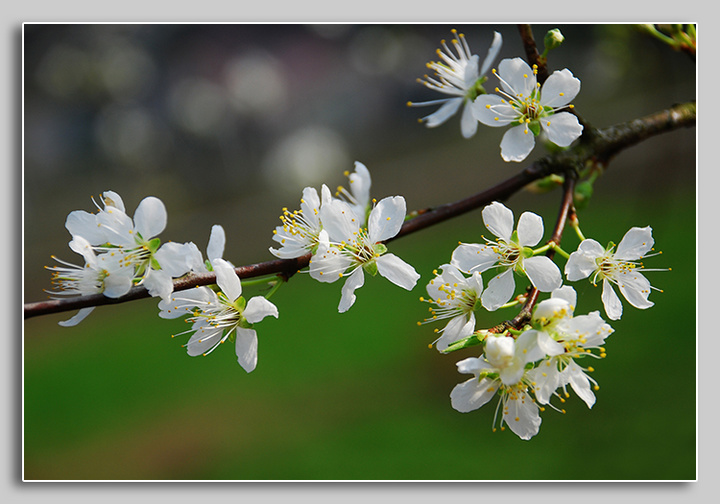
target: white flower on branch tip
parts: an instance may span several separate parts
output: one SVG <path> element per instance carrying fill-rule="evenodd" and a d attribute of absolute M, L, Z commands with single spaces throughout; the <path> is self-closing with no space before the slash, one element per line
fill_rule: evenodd
<path fill-rule="evenodd" d="M 643 276 L 642 271 L 666 271 L 662 269 L 645 269 L 640 260 L 657 254 L 648 254 L 652 249 L 654 242 L 650 226 L 644 228 L 633 227 L 624 236 L 614 251 L 615 246 L 611 243 L 606 249 L 593 239 L 586 239 L 582 241 L 575 252 L 571 253 L 565 267 L 565 273 L 568 281 L 575 281 L 590 277 L 595 286 L 600 279 L 603 283 L 602 300 L 607 316 L 612 320 L 620 319 L 623 311 L 622 304 L 612 285 L 617 285 L 620 291 L 629 303 L 639 309 L 647 309 L 655 304 L 647 299 L 652 289 L 660 290 L 651 286 L 649 281 Z"/>
<path fill-rule="evenodd" d="M 482 295 L 482 306 L 491 311 L 496 310 L 512 298 L 515 288 L 514 272 L 526 275 L 535 288 L 543 292 L 550 292 L 562 285 L 562 275 L 556 264 L 546 256 L 534 256 L 531 247 L 536 245 L 542 238 L 544 231 L 542 218 L 531 212 L 523 212 L 518 221 L 517 230 L 513 232 L 514 216 L 512 211 L 499 202 L 495 202 L 483 208 L 482 215 L 486 227 L 497 237 L 497 241 L 486 240 L 487 244 L 461 244 L 453 251 L 451 263 L 465 273 L 483 272 L 496 267 L 501 272 L 490 280 Z"/>
<path fill-rule="evenodd" d="M 310 260 L 310 274 L 312 278 L 322 282 L 332 283 L 343 277 L 347 277 L 342 290 L 339 312 L 346 312 L 356 300 L 355 290 L 364 284 L 364 270 L 373 275 L 378 273 L 395 284 L 408 290 L 412 290 L 420 276 L 412 267 L 395 255 L 387 252 L 387 248 L 382 242 L 394 237 L 400 230 L 406 214 L 406 204 L 402 196 L 384 198 L 373 208 L 368 218 L 368 228 L 362 227 L 354 211 L 346 202 L 335 199 L 322 206 L 320 216 L 323 225 L 317 250 Z"/>
<path fill-rule="evenodd" d="M 439 266 L 443 273 L 437 274 L 426 286 L 429 299 L 419 298 L 424 301 L 436 306 L 430 307 L 431 317 L 424 320 L 424 323 L 450 319 L 444 328 L 435 330 L 441 336 L 434 342 L 438 351 L 444 351 L 451 344 L 457 341 L 470 336 L 475 330 L 475 318 L 474 311 L 483 290 L 483 282 L 480 273 L 476 272 L 466 278 L 456 267 L 450 264 Z"/>
<path fill-rule="evenodd" d="M 438 48 L 437 53 L 441 61 L 427 63 L 428 68 L 435 71 L 434 77 L 427 76 L 423 79 L 417 79 L 420 83 L 431 89 L 452 97 L 424 102 L 408 102 L 408 106 L 428 106 L 441 105 L 437 111 L 421 119 L 428 127 L 435 127 L 444 123 L 464 105 L 461 120 L 461 130 L 463 137 L 470 138 L 477 132 L 477 122 L 471 109 L 472 101 L 481 93 L 485 93 L 482 84 L 486 79 L 485 74 L 494 61 L 502 45 L 502 37 L 498 32 L 494 32 L 493 40 L 481 68 L 479 62 L 479 56 L 472 54 L 463 34 L 459 34 L 454 29 L 452 43 L 458 55 L 454 55 L 443 39 L 442 45 L 445 52 Z"/>
<path fill-rule="evenodd" d="M 500 81 L 500 88 L 495 88 L 497 94 L 487 94 L 478 96 L 473 103 L 472 110 L 477 120 L 485 125 L 494 127 L 511 126 L 501 140 L 501 154 L 504 160 L 518 162 L 523 161 L 535 146 L 535 137 L 541 130 L 545 132 L 549 141 L 561 147 L 567 147 L 581 135 L 583 128 L 574 114 L 562 111 L 573 106 L 569 103 L 576 97 L 580 89 L 580 81 L 567 69 L 553 72 L 541 87 L 536 78 L 537 68 L 532 69 L 520 58 L 502 60 L 497 71 L 493 71 Z"/>
<path fill-rule="evenodd" d="M 111 251 L 97 256 L 87 240 L 80 236 L 75 236 L 69 245 L 72 250 L 84 257 L 85 264 L 81 266 L 63 261 L 53 256 L 52 258 L 64 266 L 45 267 L 52 271 L 52 281 L 60 289 L 49 293 L 55 296 L 64 296 L 87 295 L 101 293 L 107 297 L 117 298 L 126 294 L 132 286 L 134 273 L 133 269 L 122 267 L 121 253 Z M 67 327 L 77 325 L 93 311 L 94 306 L 80 309 L 76 315 L 65 321 L 60 321 L 59 325 Z"/>
<path fill-rule="evenodd" d="M 258 347 L 257 334 L 252 325 L 269 316 L 278 317 L 278 311 L 275 305 L 262 296 L 255 296 L 246 301 L 242 295 L 242 283 L 230 263 L 222 259 L 213 259 L 212 265 L 216 275 L 217 284 L 222 292 L 218 293 L 207 287 L 199 287 L 174 293 L 170 300 L 161 300 L 159 304 L 159 317 L 169 319 L 176 318 L 185 315 L 191 315 L 185 321 L 192 324 L 192 328 L 173 337 L 188 333 L 192 334 L 186 346 L 188 354 L 192 356 L 207 355 L 231 337 L 235 339 L 235 348 L 238 361 L 246 372 L 252 372 L 257 364 L 257 351 Z"/>
<path fill-rule="evenodd" d="M 464 413 L 478 409 L 490 401 L 497 392 L 501 395 L 498 408 L 502 408 L 502 419 L 499 425 L 507 424 L 514 433 L 524 440 L 529 439 L 538 433 L 541 422 L 538 407 L 529 392 L 530 386 L 526 377 L 525 364 L 543 357 L 542 351 L 538 348 L 536 335 L 526 331 L 515 340 L 511 337 L 493 336 L 486 340 L 484 354 L 478 358 L 471 357 L 457 363 L 458 371 L 475 377 L 455 386 L 450 394 L 452 407 L 458 411 Z"/>
<path fill-rule="evenodd" d="M 320 210 L 321 206 L 332 199 L 329 189 L 323 184 L 320 198 L 315 187 L 306 187 L 303 192 L 300 209 L 291 212 L 285 207 L 281 216 L 282 226 L 277 226 L 273 233 L 273 240 L 281 244 L 280 248 L 269 248 L 270 252 L 278 258 L 285 259 L 301 257 L 314 249 L 317 245 L 322 225 L 320 221 Z"/>
<path fill-rule="evenodd" d="M 538 347 L 546 357 L 527 373 L 532 383 L 536 399 L 541 404 L 549 404 L 552 395 L 558 396 L 563 403 L 569 395 L 565 387 L 569 385 L 590 409 L 596 401 L 592 389 L 598 389 L 598 383 L 585 372 L 593 371 L 592 367 L 583 368 L 576 361 L 587 357 L 598 358 L 604 357 L 605 353 L 602 345 L 613 330 L 600 316 L 597 310 L 587 315 L 573 316 L 575 292 L 571 287 L 563 287 L 565 292 L 555 291 L 550 299 L 542 301 L 536 306 L 531 322 L 533 328 L 525 332 L 534 334 L 537 339 Z M 556 389 L 563 389 L 563 397 L 557 393 Z M 594 354 L 591 350 L 598 350 L 599 354 Z"/>

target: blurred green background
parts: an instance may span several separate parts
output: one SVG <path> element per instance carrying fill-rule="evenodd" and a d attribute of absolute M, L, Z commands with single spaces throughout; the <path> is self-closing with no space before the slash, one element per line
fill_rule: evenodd
<path fill-rule="evenodd" d="M 299 273 L 273 297 L 281 316 L 258 324 L 259 364 L 250 375 L 238 366 L 231 346 L 204 358 L 190 358 L 172 334 L 184 329 L 182 321 L 159 320 L 155 299 L 101 307 L 75 329 L 56 325 L 72 313 L 32 318 L 24 322 L 23 445 L 24 479 L 241 480 L 525 480 L 688 480 L 696 476 L 696 218 L 695 129 L 664 134 L 620 154 L 596 185 L 594 199 L 580 215 L 583 232 L 601 242 L 618 241 L 630 227 L 651 225 L 660 256 L 646 260 L 646 267 L 673 267 L 671 272 L 649 273 L 656 306 L 644 312 L 628 306 L 607 343 L 608 357 L 594 366 L 600 388 L 592 411 L 573 394 L 563 414 L 547 409 L 538 435 L 529 442 L 491 430 L 495 403 L 465 415 L 450 408 L 449 392 L 468 376 L 457 374 L 455 362 L 478 353 L 471 349 L 444 356 L 426 346 L 434 339 L 431 326 L 417 326 L 427 309 L 418 299 L 436 267 L 448 261 L 457 241 L 478 242 L 484 232 L 479 210 L 393 242 L 389 249 L 413 265 L 423 277 L 410 294 L 379 277 L 368 279 L 349 313 L 337 314 L 340 284 L 322 285 Z M 267 249 L 282 207 L 297 208 L 302 187 L 345 184 L 343 174 L 358 159 L 373 173 L 373 197 L 403 194 L 412 210 L 458 200 L 504 179 L 525 166 L 501 161 L 498 145 L 503 131 L 481 127 L 473 140 L 461 139 L 458 116 L 432 131 L 416 122 L 432 109 L 407 108 L 405 102 L 436 98 L 418 83 L 442 38 L 450 39 L 451 27 L 465 33 L 472 50 L 483 57 L 496 29 L 505 36 L 500 58 L 523 55 L 515 25 L 24 25 L 24 300 L 43 300 L 50 285 L 50 254 L 75 262 L 63 222 L 72 209 L 93 210 L 91 197 L 111 188 L 122 195 L 130 214 L 143 197 L 154 194 L 167 204 L 169 219 L 163 240 L 193 241 L 204 249 L 212 224 L 223 224 L 229 237 L 225 257 L 239 265 L 272 259 Z M 696 98 L 695 63 L 624 25 L 552 25 L 533 27 L 538 41 L 549 28 L 561 27 L 567 43 L 550 55 L 550 69 L 570 68 L 583 84 L 575 104 L 582 117 L 601 128 Z M 561 193 L 537 194 L 523 191 L 506 202 L 518 216 L 527 209 L 542 215 L 549 230 L 556 216 Z M 574 284 L 580 296 L 577 314 L 601 308 L 599 288 L 583 282 Z M 515 313 L 481 313 L 479 326 L 491 326 Z M 578 241 L 568 232 L 562 246 L 571 251 Z M 539 145 L 528 160 L 545 154 Z"/>

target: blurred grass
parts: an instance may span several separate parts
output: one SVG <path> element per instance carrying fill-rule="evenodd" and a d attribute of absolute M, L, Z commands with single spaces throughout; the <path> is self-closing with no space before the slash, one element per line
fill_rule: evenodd
<path fill-rule="evenodd" d="M 468 376 L 457 374 L 454 362 L 477 353 L 471 349 L 445 356 L 426 346 L 433 340 L 432 326 L 416 326 L 426 313 L 418 300 L 433 269 L 448 260 L 457 240 L 478 241 L 483 231 L 479 211 L 391 243 L 390 250 L 414 265 L 423 278 L 410 294 L 379 277 L 368 278 L 350 312 L 337 314 L 340 284 L 322 285 L 299 273 L 273 297 L 281 316 L 258 324 L 259 362 L 256 371 L 247 375 L 236 362 L 232 345 L 205 358 L 189 358 L 181 346 L 187 337 L 172 339 L 169 334 L 185 329 L 183 322 L 159 320 L 153 299 L 100 308 L 75 329 L 55 325 L 70 313 L 26 320 L 24 347 L 24 478 L 60 480 L 124 479 L 331 480 L 555 479 L 568 480 L 684 480 L 696 477 L 696 345 L 695 194 L 677 192 L 664 201 L 614 196 L 611 189 L 596 198 L 580 217 L 584 233 L 602 242 L 619 241 L 630 226 L 652 225 L 660 256 L 646 260 L 646 267 L 673 267 L 671 272 L 648 273 L 652 283 L 665 291 L 650 295 L 656 306 L 644 312 L 625 305 L 625 314 L 607 343 L 608 357 L 594 366 L 600 389 L 592 411 L 573 395 L 564 406 L 567 415 L 546 409 L 539 435 L 525 443 L 510 432 L 491 432 L 495 401 L 477 411 L 463 415 L 450 408 L 449 390 Z M 587 283 L 575 283 L 579 296 L 578 314 L 601 308 L 600 290 Z M 556 196 L 547 196 L 536 210 L 550 227 L 556 215 Z M 479 325 L 489 326 L 514 314 L 482 314 Z M 508 203 L 518 217 L 521 205 L 538 197 L 518 195 Z M 564 246 L 571 251 L 576 242 L 569 231 Z"/>

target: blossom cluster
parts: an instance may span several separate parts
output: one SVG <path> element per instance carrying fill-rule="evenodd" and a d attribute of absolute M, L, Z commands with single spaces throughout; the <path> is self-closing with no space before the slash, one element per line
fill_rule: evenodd
<path fill-rule="evenodd" d="M 583 128 L 575 115 L 568 111 L 574 107 L 571 103 L 580 91 L 581 83 L 568 69 L 553 72 L 542 85 L 537 80 L 538 66 L 531 67 L 521 58 L 503 59 L 492 73 L 500 85 L 494 88 L 495 94 L 488 94 L 482 85 L 488 80 L 485 75 L 500 51 L 502 44 L 502 36 L 496 32 L 482 67 L 478 67 L 479 57 L 472 53 L 464 36 L 453 31 L 454 37 L 451 43 L 456 47 L 457 56 L 442 42 L 445 52 L 439 49 L 437 53 L 443 62 L 430 62 L 427 66 L 435 71 L 435 78 L 427 76 L 419 81 L 430 89 L 452 97 L 448 98 L 417 103 L 409 102 L 409 106 L 442 105 L 437 111 L 421 120 L 428 127 L 435 127 L 447 121 L 464 104 L 461 120 L 461 128 L 464 138 L 475 136 L 478 122 L 491 127 L 510 127 L 504 135 L 500 145 L 502 158 L 506 161 L 519 162 L 524 160 L 534 148 L 535 137 L 543 133 L 549 142 L 560 147 L 568 147 L 582 134 Z"/>
<path fill-rule="evenodd" d="M 240 365 L 249 372 L 254 369 L 257 359 L 257 340 L 252 324 L 270 315 L 278 317 L 277 308 L 265 298 L 255 296 L 246 302 L 242 295 L 241 283 L 231 263 L 222 258 L 226 239 L 224 230 L 219 224 L 212 227 L 205 261 L 197 246 L 192 242 L 181 243 L 171 242 L 162 243 L 158 235 L 166 228 L 167 212 L 161 199 L 151 196 L 141 200 L 132 218 L 127 215 L 122 198 L 112 190 L 102 193 L 101 205 L 96 203 L 97 213 L 92 213 L 81 210 L 71 212 L 66 219 L 66 227 L 72 236 L 69 247 L 85 259 L 84 265 L 77 265 L 56 259 L 62 266 L 47 267 L 53 272 L 53 282 L 59 290 L 51 291 L 52 296 L 99 294 L 115 299 L 127 294 L 133 286 L 144 286 L 152 297 L 160 297 L 159 308 L 161 318 L 174 318 L 184 315 L 191 315 L 186 321 L 192 323 L 191 338 L 185 346 L 190 356 L 210 353 L 219 344 L 230 338 L 236 339 L 236 351 Z M 173 279 L 193 273 L 204 273 L 215 271 L 220 293 L 205 286 L 175 293 Z M 61 326 L 75 326 L 90 314 L 95 307 L 82 309 L 69 320 L 60 322 Z"/>
<path fill-rule="evenodd" d="M 354 173 L 348 173 L 350 185 L 349 191 L 341 186 L 334 197 L 327 186 L 323 184 L 319 196 L 315 188 L 309 187 L 304 188 L 299 210 L 291 212 L 285 208 L 280 218 L 283 224 L 274 230 L 273 239 L 280 244 L 280 248 L 269 248 L 272 254 L 280 258 L 295 258 L 311 254 L 309 273 L 312 278 L 320 282 L 331 283 L 345 277 L 338 308 L 339 312 L 346 312 L 356 301 L 355 291 L 364 285 L 365 272 L 374 277 L 378 273 L 394 284 L 408 290 L 412 290 L 420 277 L 413 267 L 392 253 L 388 253 L 384 242 L 398 235 L 406 216 L 406 202 L 402 196 L 387 197 L 378 202 L 370 199 L 371 176 L 364 163 L 356 162 Z"/>
<path fill-rule="evenodd" d="M 555 396 L 564 402 L 568 384 L 590 408 L 596 402 L 592 389 L 597 389 L 597 383 L 585 373 L 593 368 L 584 368 L 576 362 L 586 357 L 605 357 L 604 340 L 613 330 L 596 311 L 586 315 L 574 316 L 577 295 L 573 288 L 563 284 L 563 274 L 553 260 L 542 254 L 549 246 L 534 247 L 540 243 L 544 233 L 542 217 L 530 212 L 523 212 L 515 228 L 514 213 L 502 203 L 494 202 L 482 210 L 483 223 L 496 239 L 485 239 L 486 244 L 460 243 L 453 252 L 450 263 L 442 265 L 426 287 L 429 298 L 420 300 L 429 303 L 431 316 L 419 324 L 447 320 L 445 326 L 434 331 L 440 335 L 434 343 L 438 351 L 446 352 L 465 347 L 464 342 L 483 343 L 484 352 L 480 357 L 465 359 L 457 363 L 459 372 L 474 375 L 471 379 L 455 387 L 451 394 L 452 407 L 461 412 L 472 411 L 487 403 L 497 393 L 501 396 L 497 407 L 503 411 L 499 427 L 506 425 L 522 439 L 528 439 L 537 434 L 541 422 L 539 413 Z M 576 250 L 567 256 L 564 272 L 567 282 L 589 278 L 594 285 L 603 280 L 602 299 L 607 317 L 615 321 L 622 316 L 622 305 L 613 287 L 617 286 L 627 301 L 634 307 L 645 309 L 654 305 L 648 298 L 652 287 L 642 272 L 648 271 L 639 260 L 656 254 L 649 254 L 654 243 L 651 227 L 634 227 L 627 232 L 616 248 L 611 242 L 606 249 L 593 239 L 583 239 Z M 524 293 L 515 298 L 515 276 L 525 277 L 538 292 L 550 293 L 550 298 L 535 305 L 530 323 L 519 328 L 495 330 L 476 329 L 476 310 L 481 307 L 491 312 L 524 300 Z M 481 274 L 489 271 L 494 275 L 485 286 Z"/>

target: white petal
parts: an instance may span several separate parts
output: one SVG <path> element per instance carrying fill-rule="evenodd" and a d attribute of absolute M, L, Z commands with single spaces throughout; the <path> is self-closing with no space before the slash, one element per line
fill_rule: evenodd
<path fill-rule="evenodd" d="M 159 297 L 163 299 L 169 299 L 173 291 L 173 284 L 171 276 L 162 270 L 150 270 L 143 280 L 143 284 L 146 288 L 151 296 L 155 297 Z"/>
<path fill-rule="evenodd" d="M 451 264 L 460 270 L 468 273 L 479 272 L 483 272 L 495 265 L 500 257 L 500 255 L 487 245 L 473 244 L 461 244 L 452 252 Z"/>
<path fill-rule="evenodd" d="M 464 99 L 465 98 L 460 97 L 456 98 L 452 98 L 445 100 L 443 105 L 438 110 L 422 119 L 426 126 L 432 128 L 441 125 L 454 115 L 463 103 Z"/>
<path fill-rule="evenodd" d="M 70 249 L 79 254 L 82 255 L 87 265 L 94 267 L 97 263 L 97 258 L 93 249 L 89 241 L 83 237 L 79 235 L 74 235 L 73 238 L 69 244 Z"/>
<path fill-rule="evenodd" d="M 407 290 L 412 290 L 415 286 L 420 276 L 412 266 L 408 264 L 398 257 L 390 253 L 386 253 L 376 259 L 378 273 L 389 280 L 393 283 Z"/>
<path fill-rule="evenodd" d="M 135 230 L 141 235 L 143 239 L 148 240 L 160 234 L 165 229 L 167 221 L 167 215 L 165 207 L 161 200 L 155 197 L 150 196 L 143 199 L 138 206 L 134 215 Z"/>
<path fill-rule="evenodd" d="M 487 126 L 494 127 L 506 126 L 518 117 L 518 113 L 498 95 L 490 94 L 484 94 L 477 97 L 470 106 L 472 113 L 476 120 Z"/>
<path fill-rule="evenodd" d="M 557 360 L 552 358 L 543 361 L 535 368 L 529 372 L 529 376 L 534 385 L 534 391 L 537 401 L 541 404 L 547 404 L 550 400 L 554 391 L 560 386 L 560 372 L 557 364 Z"/>
<path fill-rule="evenodd" d="M 464 69 L 463 80 L 464 88 L 468 89 L 474 85 L 480 77 L 479 70 L 479 55 L 472 55 L 469 59 Z"/>
<path fill-rule="evenodd" d="M 514 224 L 514 216 L 512 211 L 500 202 L 494 202 L 484 207 L 482 211 L 482 216 L 485 226 L 496 236 L 507 242 L 510 242 Z"/>
<path fill-rule="evenodd" d="M 327 232 L 330 240 L 338 243 L 342 241 L 351 242 L 356 238 L 356 234 L 360 227 L 360 223 L 353 209 L 344 201 L 334 199 L 322 205 L 320 212 L 320 220 L 324 228 Z"/>
<path fill-rule="evenodd" d="M 622 315 L 623 308 L 620 300 L 613 288 L 611 283 L 607 279 L 603 280 L 602 300 L 607 316 L 612 320 L 619 320 Z"/>
<path fill-rule="evenodd" d="M 559 288 L 551 292 L 551 298 L 561 299 L 565 301 L 570 305 L 571 309 L 571 313 L 577 305 L 577 294 L 574 288 L 566 285 Z"/>
<path fill-rule="evenodd" d="M 560 112 L 548 117 L 544 117 L 539 120 L 544 131 L 546 132 L 548 140 L 561 147 L 566 147 L 582 135 L 583 127 L 579 122 L 576 115 L 566 112 Z"/>
<path fill-rule="evenodd" d="M 124 203 L 121 197 L 118 193 L 109 190 L 103 192 L 103 201 L 106 207 L 111 206 L 116 208 L 125 214 L 125 208 Z"/>
<path fill-rule="evenodd" d="M 155 258 L 165 272 L 172 277 L 179 277 L 189 272 L 191 268 L 192 252 L 191 247 L 187 244 L 182 244 L 175 242 L 167 242 L 160 247 L 154 255 Z"/>
<path fill-rule="evenodd" d="M 124 268 L 129 274 L 123 274 L 119 272 L 113 274 L 109 274 L 103 281 L 104 287 L 103 293 L 106 297 L 113 298 L 118 298 L 128 293 L 133 285 L 132 280 L 132 273 L 131 268 Z"/>
<path fill-rule="evenodd" d="M 310 261 L 310 276 L 314 279 L 324 283 L 331 283 L 337 281 L 341 276 L 350 266 L 352 262 L 351 258 L 344 254 L 336 247 L 329 244 L 327 231 L 323 229 L 319 235 L 318 249 L 312 257 Z"/>
<path fill-rule="evenodd" d="M 523 266 L 528 277 L 533 285 L 542 292 L 551 292 L 562 285 L 562 275 L 557 265 L 551 259 L 546 256 L 535 256 L 523 260 Z"/>
<path fill-rule="evenodd" d="M 211 232 L 207 248 L 207 258 L 211 261 L 218 258 L 222 258 L 224 251 L 226 239 L 224 228 L 220 225 L 212 225 Z"/>
<path fill-rule="evenodd" d="M 475 117 L 473 109 L 472 103 L 468 101 L 463 108 L 463 111 L 461 117 L 461 133 L 464 138 L 470 138 L 474 136 L 477 130 L 478 126 L 478 121 Z"/>
<path fill-rule="evenodd" d="M 528 440 L 538 433 L 541 422 L 542 421 L 538 412 L 539 408 L 528 394 L 522 391 L 516 391 L 510 395 L 503 413 L 503 417 L 505 422 L 511 430 L 523 440 Z"/>
<path fill-rule="evenodd" d="M 403 224 L 406 213 L 406 204 L 405 199 L 401 196 L 383 198 L 371 212 L 368 219 L 368 236 L 371 242 L 375 243 L 387 240 L 397 235 Z"/>
<path fill-rule="evenodd" d="M 581 84 L 580 80 L 573 76 L 572 72 L 568 69 L 564 69 L 559 71 L 554 71 L 546 80 L 542 85 L 541 92 L 540 104 L 544 106 L 549 106 L 555 108 L 562 107 L 570 103 L 576 97 L 580 90 Z"/>
<path fill-rule="evenodd" d="M 551 357 L 563 354 L 565 350 L 564 346 L 553 339 L 544 331 L 538 331 L 537 338 L 537 348 L 542 354 L 540 357 L 550 356 Z M 538 360 L 537 354 L 533 354 L 528 357 L 528 362 Z"/>
<path fill-rule="evenodd" d="M 654 242 L 652 235 L 652 228 L 648 226 L 644 228 L 634 227 L 628 231 L 618 245 L 614 255 L 616 259 L 631 261 L 637 260 L 641 258 L 652 249 Z"/>
<path fill-rule="evenodd" d="M 341 299 L 338 308 L 339 312 L 342 313 L 346 312 L 355 302 L 356 298 L 354 291 L 359 288 L 364 284 L 364 275 L 362 267 L 358 267 L 347 279 L 341 291 Z"/>
<path fill-rule="evenodd" d="M 217 296 L 209 287 L 200 287 L 174 292 L 170 299 L 163 299 L 158 304 L 159 314 L 160 318 L 171 319 L 190 314 L 196 307 L 204 308 L 211 304 L 217 302 Z"/>
<path fill-rule="evenodd" d="M 272 302 L 261 296 L 255 296 L 249 300 L 243 312 L 243 316 L 249 323 L 253 324 L 262 320 L 268 316 L 272 316 L 278 319 L 278 309 Z"/>
<path fill-rule="evenodd" d="M 109 242 L 115 245 L 132 247 L 136 246 L 134 224 L 131 218 L 117 209 L 110 207 L 106 211 L 100 212 L 97 216 L 97 222 L 102 228 L 104 235 L 104 241 Z"/>
<path fill-rule="evenodd" d="M 464 338 L 468 337 L 475 331 L 475 318 L 472 312 L 469 320 L 466 321 L 465 315 L 459 315 L 455 317 L 441 330 L 442 335 L 436 342 L 436 349 L 441 352 L 448 348 L 449 345 Z"/>
<path fill-rule="evenodd" d="M 72 236 L 81 236 L 87 240 L 91 245 L 99 245 L 107 242 L 107 240 L 104 229 L 98 226 L 97 215 L 81 210 L 70 212 L 66 220 L 65 226 Z"/>
<path fill-rule="evenodd" d="M 503 136 L 500 146 L 502 158 L 507 162 L 520 162 L 524 160 L 533 149 L 535 144 L 535 138 L 533 133 L 524 125 L 519 125 L 509 129 Z"/>
<path fill-rule="evenodd" d="M 482 295 L 481 299 L 483 307 L 490 311 L 494 311 L 511 299 L 515 289 L 515 283 L 513 275 L 513 270 L 509 269 L 493 278 L 488 284 Z"/>
<path fill-rule="evenodd" d="M 58 325 L 65 327 L 70 327 L 74 326 L 78 324 L 83 320 L 93 311 L 95 307 L 86 307 L 88 308 L 83 308 L 78 311 L 74 316 L 67 320 L 58 322 Z"/>
<path fill-rule="evenodd" d="M 232 303 L 239 298 L 242 293 L 241 281 L 234 270 L 230 263 L 222 259 L 216 259 L 212 261 L 213 269 L 216 275 L 216 283 Z"/>
<path fill-rule="evenodd" d="M 484 76 L 492 65 L 498 54 L 502 46 L 502 37 L 500 33 L 494 32 L 493 40 L 481 67 L 479 74 L 479 76 Z"/>
<path fill-rule="evenodd" d="M 531 68 L 523 59 L 519 58 L 507 59 L 502 60 L 498 66 L 498 74 L 502 77 L 501 84 L 502 89 L 514 97 L 519 94 L 526 98 L 535 90 L 537 81 L 535 76 Z"/>
<path fill-rule="evenodd" d="M 567 367 L 563 371 L 563 377 L 565 382 L 570 384 L 575 392 L 586 404 L 591 409 L 596 400 L 591 388 L 590 381 L 581 368 L 575 362 L 571 360 Z"/>
<path fill-rule="evenodd" d="M 617 275 L 615 279 L 617 280 L 620 291 L 630 304 L 639 309 L 647 309 L 655 304 L 647 299 L 651 290 L 651 284 L 643 275 L 633 270 Z"/>
<path fill-rule="evenodd" d="M 238 360 L 238 362 L 244 370 L 248 373 L 252 372 L 255 368 L 257 364 L 257 354 L 258 344 L 256 331 L 252 329 L 238 328 L 236 330 L 236 353 Z"/>
<path fill-rule="evenodd" d="M 586 239 L 581 242 L 577 250 L 571 253 L 568 261 L 565 266 L 565 275 L 569 281 L 575 281 L 586 278 L 594 272 L 597 268 L 597 264 L 596 260 L 604 255 L 605 251 L 603 247 L 596 241 L 591 239 Z"/>
<path fill-rule="evenodd" d="M 223 333 L 222 329 L 209 326 L 205 324 L 201 324 L 197 329 L 197 330 L 191 337 L 186 346 L 187 353 L 191 356 L 198 356 L 204 354 L 218 344 L 222 337 Z"/>
<path fill-rule="evenodd" d="M 497 388 L 496 381 L 485 378 L 479 381 L 474 377 L 464 382 L 459 384 L 454 387 L 450 395 L 452 407 L 457 411 L 465 413 L 479 408 L 488 402 L 495 395 Z"/>
<path fill-rule="evenodd" d="M 517 229 L 518 241 L 521 246 L 528 247 L 533 247 L 541 240 L 544 233 L 543 218 L 536 214 L 531 212 L 524 212 L 519 219 Z"/>

